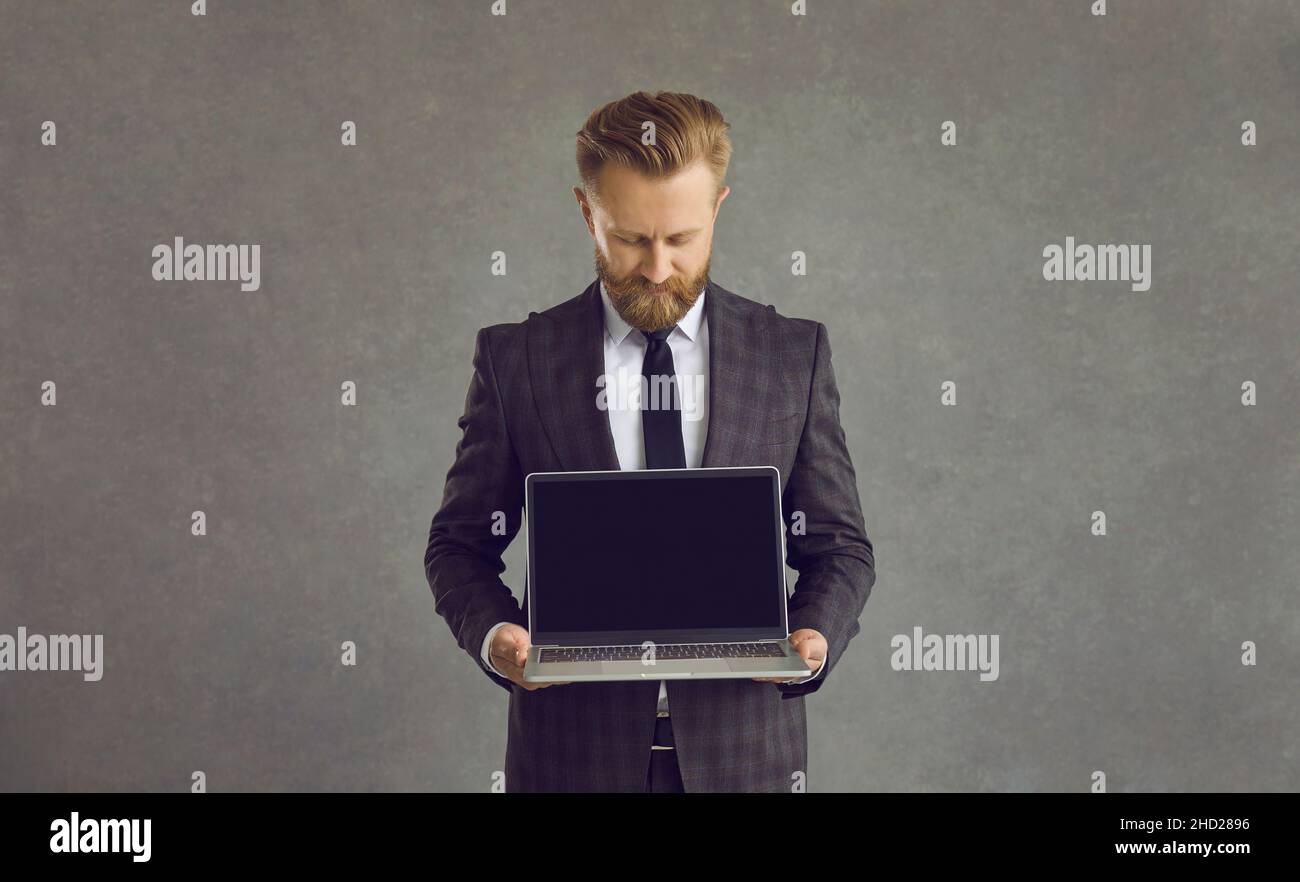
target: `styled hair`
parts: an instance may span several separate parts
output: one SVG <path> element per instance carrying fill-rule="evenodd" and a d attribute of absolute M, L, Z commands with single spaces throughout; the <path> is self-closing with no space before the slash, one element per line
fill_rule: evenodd
<path fill-rule="evenodd" d="M 579 174 L 588 198 L 599 202 L 598 175 L 607 162 L 614 162 L 654 179 L 671 176 L 702 159 L 711 167 L 716 181 L 715 201 L 723 188 L 732 150 L 728 131 L 730 127 L 716 106 L 708 101 L 689 94 L 660 91 L 653 94 L 639 91 L 601 107 L 592 113 L 577 135 L 576 157 Z M 642 144 L 646 122 L 654 123 L 654 144 Z"/>

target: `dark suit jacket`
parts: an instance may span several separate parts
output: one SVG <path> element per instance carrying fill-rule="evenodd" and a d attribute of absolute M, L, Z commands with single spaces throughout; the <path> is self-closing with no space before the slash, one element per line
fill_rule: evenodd
<path fill-rule="evenodd" d="M 527 588 L 522 609 L 501 579 L 503 553 L 521 527 L 525 474 L 536 471 L 618 470 L 619 466 L 607 414 L 596 407 L 597 378 L 604 373 L 602 304 L 597 280 L 579 296 L 517 323 L 495 325 L 479 330 L 456 458 L 447 476 L 442 505 L 432 520 L 424 567 L 436 604 L 461 646 L 491 680 L 510 693 L 505 782 L 506 791 L 642 791 L 646 782 L 660 681 L 569 684 L 528 691 L 483 666 L 479 650 L 489 628 L 504 620 L 527 627 Z M 798 773 L 807 776 L 806 695 L 821 688 L 859 628 L 858 620 L 875 580 L 873 546 L 865 533 L 855 476 L 838 415 L 839 400 L 826 329 L 820 322 L 791 318 L 708 282 L 705 305 L 710 343 L 709 412 L 703 467 L 774 465 L 781 475 L 788 564 L 800 573 L 789 603 L 789 629 L 812 628 L 824 634 L 830 646 L 824 674 L 803 686 L 762 683 L 748 679 L 667 681 L 677 756 L 685 791 L 791 792 Z M 506 535 L 492 534 L 492 512 L 505 512 Z M 806 518 L 802 535 L 788 529 L 797 510 Z"/>

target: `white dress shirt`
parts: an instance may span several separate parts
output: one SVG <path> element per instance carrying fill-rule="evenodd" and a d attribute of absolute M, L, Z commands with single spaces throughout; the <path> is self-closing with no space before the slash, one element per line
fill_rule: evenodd
<path fill-rule="evenodd" d="M 644 336 L 624 321 L 614 308 L 602 280 L 600 287 L 605 323 L 604 350 L 607 412 L 620 470 L 636 470 L 646 468 L 641 412 L 635 401 L 639 394 L 646 343 Z M 687 468 L 701 467 L 708 425 L 709 334 L 704 309 L 705 296 L 703 292 L 667 338 L 671 352 L 681 398 L 683 443 Z M 494 626 L 485 637 L 481 650 L 481 658 L 495 672 L 489 653 L 490 642 L 503 622 Z M 661 679 L 658 703 L 658 712 L 668 711 L 666 682 Z M 818 671 L 806 679 L 818 678 L 825 669 L 824 661 Z M 638 395 L 630 398 L 626 393 L 633 384 Z"/>

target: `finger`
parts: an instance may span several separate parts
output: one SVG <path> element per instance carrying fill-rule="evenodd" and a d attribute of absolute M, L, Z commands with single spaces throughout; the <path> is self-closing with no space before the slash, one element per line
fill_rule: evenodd
<path fill-rule="evenodd" d="M 508 670 L 513 671 L 520 670 L 522 666 L 516 662 L 517 655 L 509 649 L 502 650 L 497 649 L 492 652 L 492 656 L 494 663 L 504 672 Z"/>
<path fill-rule="evenodd" d="M 527 660 L 528 648 L 525 640 L 524 645 L 521 649 L 521 637 L 517 635 L 511 638 L 511 642 L 501 647 L 494 647 L 492 651 L 493 658 L 501 659 L 506 666 L 513 668 L 522 668 Z"/>
<path fill-rule="evenodd" d="M 794 647 L 806 663 L 816 662 L 816 666 L 811 666 L 811 670 L 816 670 L 823 663 L 826 650 L 819 645 L 821 641 L 811 637 L 791 642 Z M 821 655 L 813 655 L 820 650 Z"/>
<path fill-rule="evenodd" d="M 516 634 L 514 646 L 516 660 L 516 664 L 522 667 L 526 663 L 530 646 L 528 638 L 521 634 Z"/>

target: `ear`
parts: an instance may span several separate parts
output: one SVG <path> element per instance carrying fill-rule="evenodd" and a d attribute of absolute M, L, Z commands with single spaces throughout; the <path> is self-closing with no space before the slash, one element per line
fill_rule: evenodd
<path fill-rule="evenodd" d="M 595 238 L 594 221 L 592 210 L 582 189 L 575 186 L 573 191 L 581 210 L 590 234 Z"/>

